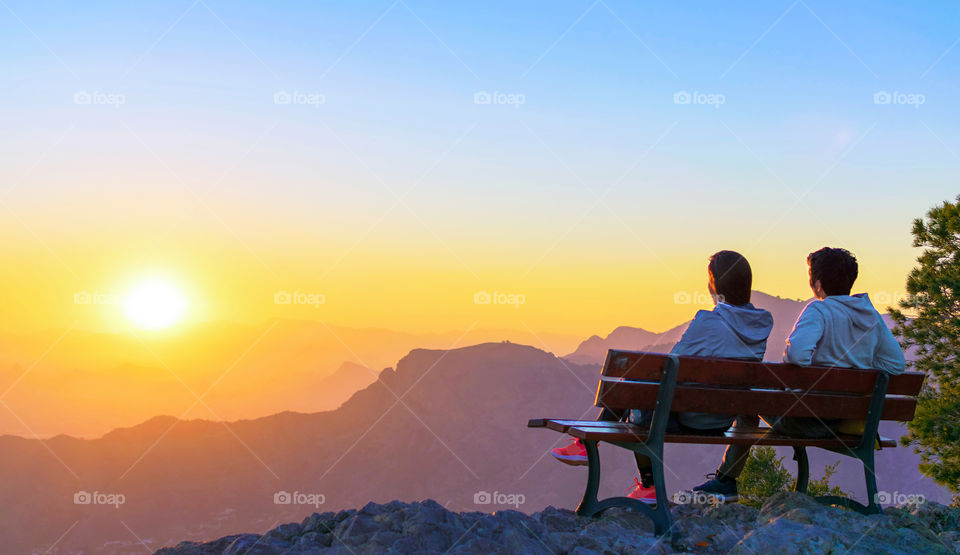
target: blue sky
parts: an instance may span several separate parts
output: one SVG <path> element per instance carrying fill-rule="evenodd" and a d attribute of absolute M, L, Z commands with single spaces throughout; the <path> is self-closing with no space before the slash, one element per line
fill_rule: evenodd
<path fill-rule="evenodd" d="M 289 237 L 361 236 L 384 221 L 371 240 L 389 246 L 390 231 L 449 256 L 448 263 L 477 269 L 500 250 L 558 267 L 575 265 L 582 252 L 634 253 L 678 277 L 686 274 L 671 267 L 675 255 L 701 258 L 719 247 L 753 249 L 778 264 L 827 243 L 848 245 L 876 270 L 865 285 L 890 291 L 898 288 L 916 253 L 910 249 L 909 222 L 934 204 L 955 196 L 960 138 L 957 133 L 960 7 L 947 3 L 842 2 L 663 3 L 603 2 L 227 2 L 211 0 L 152 3 L 92 2 L 32 2 L 4 0 L 0 10 L 0 165 L 17 187 L 7 198 L 53 249 L 78 229 L 106 232 L 164 228 L 157 209 L 175 211 L 198 190 L 211 190 L 210 203 L 224 211 L 224 242 L 236 235 L 258 253 Z M 78 92 L 122 96 L 123 104 L 78 106 L 73 99 Z M 323 104 L 276 105 L 272 96 L 279 91 L 322 98 Z M 521 98 L 522 104 L 476 104 L 473 95 L 482 91 Z M 801 297 L 803 285 L 785 285 L 781 275 L 759 284 Z M 676 104 L 681 91 L 723 101 L 719 104 Z M 875 93 L 894 93 L 892 104 L 876 104 Z M 212 225 L 187 215 L 186 230 Z M 390 211 L 400 193 L 411 210 Z M 92 198 L 111 199 L 85 211 Z"/>

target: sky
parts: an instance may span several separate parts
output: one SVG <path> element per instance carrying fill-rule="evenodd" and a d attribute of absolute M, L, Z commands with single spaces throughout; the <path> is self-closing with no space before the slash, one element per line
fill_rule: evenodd
<path fill-rule="evenodd" d="M 905 276 L 919 253 L 911 247 L 910 222 L 957 193 L 960 6 L 943 3 L 781 1 L 727 4 L 650 4 L 609 0 L 543 3 L 382 1 L 261 3 L 194 0 L 147 3 L 1 0 L 0 5 L 0 219 L 0 329 L 19 332 L 67 328 L 123 333 L 135 329 L 122 300 L 140 283 L 160 281 L 178 290 L 187 303 L 179 333 L 208 320 L 254 323 L 280 317 L 419 332 L 499 328 L 582 335 L 605 334 L 620 324 L 665 330 L 707 307 L 706 258 L 721 248 L 741 251 L 753 265 L 755 289 L 790 298 L 809 298 L 805 255 L 825 245 L 847 247 L 861 260 L 861 276 L 854 290 L 870 292 L 880 307 L 903 294 Z"/>

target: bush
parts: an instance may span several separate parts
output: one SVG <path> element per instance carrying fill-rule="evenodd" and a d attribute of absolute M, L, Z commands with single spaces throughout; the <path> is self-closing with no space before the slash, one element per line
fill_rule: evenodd
<path fill-rule="evenodd" d="M 796 484 L 796 480 L 791 473 L 783 464 L 783 457 L 777 457 L 775 449 L 769 446 L 753 447 L 738 482 L 740 503 L 759 508 L 770 497 L 779 492 L 793 490 Z M 825 467 L 823 478 L 808 481 L 807 493 L 812 496 L 831 495 L 849 497 L 849 493 L 845 492 L 839 487 L 830 485 L 830 479 L 835 473 L 840 460 L 833 464 Z"/>

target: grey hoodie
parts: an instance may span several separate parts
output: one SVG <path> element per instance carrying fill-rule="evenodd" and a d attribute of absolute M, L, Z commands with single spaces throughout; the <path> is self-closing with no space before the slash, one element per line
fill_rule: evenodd
<path fill-rule="evenodd" d="M 740 306 L 718 303 L 713 311 L 699 310 L 680 340 L 671 350 L 671 354 L 691 356 L 701 356 L 725 358 L 749 358 L 762 359 L 766 348 L 766 342 L 773 325 L 772 315 L 766 310 L 756 308 L 750 303 Z"/>
<path fill-rule="evenodd" d="M 750 303 L 740 306 L 718 303 L 713 311 L 699 310 L 680 340 L 670 352 L 682 356 L 697 356 L 762 360 L 765 352 L 767 339 L 773 327 L 773 318 L 769 311 L 756 308 Z M 680 422 L 686 426 L 698 429 L 726 428 L 733 424 L 735 416 L 704 413 L 683 412 L 678 415 Z"/>
<path fill-rule="evenodd" d="M 901 374 L 906 367 L 903 351 L 866 294 L 836 295 L 810 302 L 799 317 L 787 341 L 783 361 L 804 366 L 811 365 L 883 370 L 891 374 Z"/>

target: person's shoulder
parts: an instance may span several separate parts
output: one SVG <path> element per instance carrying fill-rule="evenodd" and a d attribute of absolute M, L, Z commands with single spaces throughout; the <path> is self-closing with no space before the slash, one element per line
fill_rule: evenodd
<path fill-rule="evenodd" d="M 721 317 L 714 311 L 710 310 L 699 310 L 695 315 L 688 329 L 691 328 L 701 330 L 714 327 L 722 321 Z"/>
<path fill-rule="evenodd" d="M 826 301 L 819 299 L 813 299 L 804 306 L 799 317 L 821 316 L 826 308 L 824 304 Z"/>
<path fill-rule="evenodd" d="M 694 322 L 705 322 L 714 321 L 719 319 L 719 315 L 717 315 L 715 311 L 711 310 L 704 310 L 702 309 L 697 311 L 693 319 Z"/>

